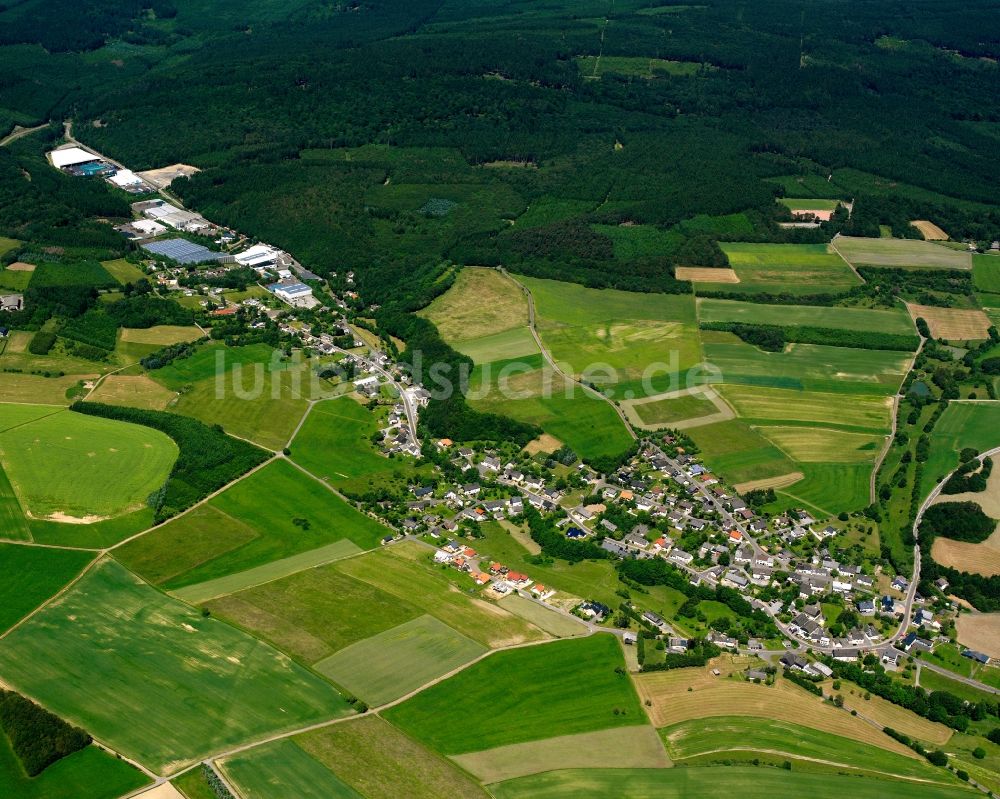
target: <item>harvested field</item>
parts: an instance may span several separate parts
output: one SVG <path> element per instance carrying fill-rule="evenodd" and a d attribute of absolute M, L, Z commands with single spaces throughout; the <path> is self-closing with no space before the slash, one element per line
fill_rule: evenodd
<path fill-rule="evenodd" d="M 1000 575 L 1000 524 L 997 529 L 986 541 L 978 543 L 963 542 L 939 536 L 934 541 L 932 548 L 932 556 L 934 561 L 944 566 L 967 572 L 979 574 L 987 577 Z M 956 501 L 958 497 L 944 497 L 949 501 Z"/>
<path fill-rule="evenodd" d="M 910 223 L 919 230 L 926 241 L 947 241 L 949 238 L 948 234 L 938 226 L 929 220 L 914 220 Z"/>
<path fill-rule="evenodd" d="M 963 613 L 958 616 L 956 623 L 959 641 L 964 645 L 976 650 L 987 653 L 994 658 L 1000 658 L 1000 613 Z"/>
<path fill-rule="evenodd" d="M 775 489 L 787 487 L 804 478 L 803 472 L 792 472 L 787 474 L 763 479 L 735 484 L 734 489 L 740 494 L 744 494 L 750 491 L 770 488 Z"/>
<path fill-rule="evenodd" d="M 452 760 L 486 784 L 558 769 L 573 768 L 665 768 L 672 765 L 653 726 L 643 725 L 563 736 L 533 742 L 513 744 L 483 751 L 453 756 Z"/>
<path fill-rule="evenodd" d="M 740 279 L 736 272 L 732 269 L 709 267 L 675 267 L 675 277 L 679 280 L 685 280 L 704 283 L 726 283 L 730 284 L 739 283 Z"/>
<path fill-rule="evenodd" d="M 733 406 L 742 419 L 779 424 L 790 421 L 805 422 L 876 432 L 889 430 L 891 398 L 885 396 L 863 395 L 849 395 L 845 393 L 801 391 L 779 388 L 772 388 L 736 385 L 725 385 L 718 388 L 723 397 Z"/>
<path fill-rule="evenodd" d="M 875 238 L 849 237 L 839 235 L 832 241 L 835 248 L 854 266 L 865 265 L 889 267 L 971 269 L 972 263 L 969 253 L 957 251 L 935 243 L 911 239 Z"/>
<path fill-rule="evenodd" d="M 529 442 L 523 450 L 530 455 L 534 455 L 540 453 L 551 453 L 561 448 L 563 444 L 560 440 L 548 433 L 543 433 L 541 436 Z"/>
<path fill-rule="evenodd" d="M 18 261 L 11 264 L 6 267 L 7 270 L 14 271 L 33 272 L 36 268 L 37 265 Z"/>
<path fill-rule="evenodd" d="M 646 709 L 654 726 L 663 727 L 694 719 L 716 716 L 754 716 L 795 723 L 807 718 L 813 728 L 863 742 L 908 756 L 917 757 L 911 750 L 860 719 L 824 703 L 817 697 L 783 679 L 779 679 L 774 686 L 758 685 L 740 680 L 712 676 L 708 667 L 679 669 L 638 675 L 634 679 L 641 700 L 652 702 Z"/>
<path fill-rule="evenodd" d="M 176 343 L 196 340 L 205 334 L 196 326 L 158 325 L 146 329 L 126 328 L 121 329 L 121 341 L 132 343 L 165 346 Z"/>
<path fill-rule="evenodd" d="M 872 434 L 847 432 L 828 428 L 795 426 L 768 426 L 757 428 L 761 433 L 771 440 L 794 460 L 803 463 L 860 463 L 873 461 L 884 444 L 884 437 Z"/>
<path fill-rule="evenodd" d="M 443 338 L 452 343 L 500 333 L 518 327 L 526 326 L 528 320 L 527 301 L 521 290 L 511 281 L 496 270 L 483 268 L 466 268 L 460 272 L 453 286 L 418 314 L 436 323 Z"/>
<path fill-rule="evenodd" d="M 829 695 L 843 695 L 845 710 L 856 710 L 859 715 L 880 725 L 889 727 L 910 736 L 941 747 L 950 740 L 953 731 L 945 725 L 931 721 L 875 695 L 871 695 L 869 699 L 864 699 L 865 690 L 853 683 L 842 679 L 840 690 L 833 690 L 831 680 L 823 683 L 824 692 Z"/>
<path fill-rule="evenodd" d="M 991 322 L 983 311 L 977 310 L 944 308 L 906 303 L 911 315 L 914 319 L 921 317 L 925 319 L 933 337 L 954 341 L 962 341 L 988 338 L 988 332 Z"/>
<path fill-rule="evenodd" d="M 113 374 L 106 377 L 100 384 L 95 392 L 88 397 L 89 400 L 113 405 L 123 405 L 133 407 L 158 410 L 164 410 L 177 395 L 145 375 L 137 375 L 133 376 Z"/>
<path fill-rule="evenodd" d="M 1000 469 L 994 469 L 987 479 L 986 489 L 981 492 L 969 492 L 958 494 L 939 494 L 932 504 L 937 504 L 941 502 L 975 502 L 990 518 L 1000 519 Z"/>
<path fill-rule="evenodd" d="M 23 403 L 37 403 L 67 405 L 66 392 L 76 386 L 80 380 L 97 379 L 97 374 L 68 375 L 60 377 L 45 377 L 38 375 L 5 373 L 0 380 L 0 402 Z M 16 343 L 12 340 L 12 346 Z"/>

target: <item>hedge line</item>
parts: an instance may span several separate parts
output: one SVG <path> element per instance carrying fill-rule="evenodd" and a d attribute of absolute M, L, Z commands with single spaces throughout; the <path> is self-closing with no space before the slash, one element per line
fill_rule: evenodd
<path fill-rule="evenodd" d="M 701 322 L 700 329 L 731 332 L 750 343 L 768 350 L 777 351 L 787 342 L 856 348 L 872 350 L 915 351 L 919 344 L 919 337 L 914 334 L 896 334 L 804 326 L 761 325 L 731 322 Z"/>

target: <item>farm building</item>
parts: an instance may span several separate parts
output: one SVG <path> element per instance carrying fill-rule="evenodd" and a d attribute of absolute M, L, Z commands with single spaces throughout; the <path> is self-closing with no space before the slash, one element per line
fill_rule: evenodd
<path fill-rule="evenodd" d="M 197 264 L 220 260 L 224 257 L 221 253 L 213 252 L 202 246 L 179 238 L 173 238 L 152 242 L 142 245 L 142 248 L 154 254 L 169 258 L 181 264 Z"/>

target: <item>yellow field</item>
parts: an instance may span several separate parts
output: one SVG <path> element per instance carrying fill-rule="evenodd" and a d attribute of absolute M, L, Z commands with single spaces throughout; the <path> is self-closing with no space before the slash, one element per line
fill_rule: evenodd
<path fill-rule="evenodd" d="M 651 726 L 642 725 L 557 737 L 525 743 L 514 744 L 451 757 L 457 764 L 486 784 L 538 773 L 569 768 L 665 768 L 671 765 L 659 736 Z"/>
<path fill-rule="evenodd" d="M 878 429 L 888 429 L 890 422 L 891 398 L 874 396 L 853 396 L 848 399 L 842 394 L 732 385 L 723 385 L 716 388 L 735 409 L 740 417 L 749 420 L 764 420 L 813 422 Z"/>
<path fill-rule="evenodd" d="M 204 335 L 198 327 L 194 326 L 159 325 L 146 329 L 136 329 L 122 328 L 121 333 L 121 341 L 130 343 L 166 346 L 172 344 L 189 341 L 193 341 Z"/>
<path fill-rule="evenodd" d="M 957 617 L 956 626 L 960 642 L 965 645 L 976 650 L 986 653 L 995 658 L 1000 658 L 1000 613 L 962 613 Z"/>
<path fill-rule="evenodd" d="M 787 487 L 804 478 L 803 472 L 792 472 L 787 474 L 753 481 L 749 481 L 735 485 L 734 488 L 739 494 L 744 494 L 750 491 L 771 488 L 775 489 Z"/>
<path fill-rule="evenodd" d="M 826 428 L 770 426 L 755 428 L 761 433 L 771 440 L 793 459 L 800 462 L 852 463 L 873 461 L 884 444 L 884 437 L 873 434 L 847 432 Z"/>
<path fill-rule="evenodd" d="M 706 668 L 680 669 L 636 675 L 634 679 L 641 701 L 652 703 L 646 708 L 652 722 L 658 728 L 689 720 L 715 716 L 751 716 L 807 725 L 815 729 L 870 744 L 911 757 L 918 757 L 912 750 L 884 734 L 868 723 L 828 704 L 788 681 L 780 679 L 772 686 L 759 685 L 736 679 L 711 676 L 710 665 Z"/>
<path fill-rule="evenodd" d="M 925 319 L 933 337 L 954 341 L 961 341 L 975 339 L 984 339 L 988 337 L 989 319 L 982 310 L 968 310 L 936 307 L 908 303 L 907 306 L 913 318 L 921 317 Z"/>
<path fill-rule="evenodd" d="M 907 735 L 938 746 L 942 746 L 949 741 L 952 735 L 952 730 L 946 726 L 923 718 L 908 710 L 872 694 L 868 700 L 863 699 L 865 691 L 855 684 L 842 679 L 840 691 L 833 691 L 831 680 L 822 684 L 825 693 L 832 695 L 841 694 L 844 698 L 844 706 L 848 711 L 856 710 L 859 715 L 880 725 L 892 728 Z"/>
<path fill-rule="evenodd" d="M 948 234 L 935 224 L 928 220 L 914 220 L 910 223 L 919 230 L 923 236 L 925 240 L 932 241 L 947 241 L 949 238 Z"/>
<path fill-rule="evenodd" d="M 7 269 L 11 271 L 18 271 L 33 272 L 36 268 L 37 265 L 18 261 L 7 266 Z"/>
<path fill-rule="evenodd" d="M 976 573 L 987 577 L 1000 575 L 1000 526 L 988 539 L 980 543 L 971 543 L 958 541 L 942 537 L 935 538 L 932 548 L 932 558 L 942 565 L 966 572 Z"/>
<path fill-rule="evenodd" d="M 704 283 L 724 283 L 733 284 L 741 282 L 734 269 L 705 267 L 675 267 L 675 279 Z"/>
<path fill-rule="evenodd" d="M 113 374 L 105 378 L 95 392 L 89 397 L 90 401 L 149 409 L 162 410 L 176 397 L 176 393 L 166 388 L 145 375 L 129 376 Z"/>
<path fill-rule="evenodd" d="M 418 313 L 436 324 L 443 338 L 450 342 L 458 342 L 494 334 L 527 325 L 528 318 L 526 297 L 514 283 L 495 270 L 482 268 L 466 268 L 460 272 L 453 286 Z"/>

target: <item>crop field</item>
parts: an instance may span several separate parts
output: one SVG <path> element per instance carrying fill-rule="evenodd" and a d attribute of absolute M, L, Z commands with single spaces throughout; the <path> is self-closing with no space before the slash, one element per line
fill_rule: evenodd
<path fill-rule="evenodd" d="M 690 429 L 688 433 L 698 445 L 707 464 L 734 483 L 783 476 L 799 470 L 799 466 L 770 441 L 741 420 L 736 419 Z"/>
<path fill-rule="evenodd" d="M 561 614 L 520 595 L 512 593 L 500 600 L 498 604 L 506 610 L 523 618 L 540 629 L 555 637 L 571 637 L 585 635 L 589 629 L 574 617 Z"/>
<path fill-rule="evenodd" d="M 980 574 L 986 576 L 1000 575 L 1000 531 L 995 531 L 982 543 L 972 543 L 959 541 L 940 536 L 935 538 L 932 548 L 932 556 L 935 562 L 961 571 Z M 958 501 L 960 497 L 947 497 L 951 500 Z M 964 495 L 970 497 L 976 495 Z"/>
<path fill-rule="evenodd" d="M 397 699 L 473 660 L 487 651 L 485 647 L 452 629 L 432 616 L 425 615 L 353 644 L 314 665 L 315 670 L 372 705 L 380 705 Z"/>
<path fill-rule="evenodd" d="M 914 220 L 910 223 L 918 229 L 926 241 L 947 241 L 949 238 L 948 234 L 936 224 L 928 220 Z"/>
<path fill-rule="evenodd" d="M 196 326 L 157 325 L 146 329 L 138 328 L 122 328 L 120 332 L 120 340 L 125 342 L 163 347 L 171 344 L 188 341 L 194 341 L 205 334 Z"/>
<path fill-rule="evenodd" d="M 447 759 L 432 752 L 377 716 L 370 715 L 294 737 L 295 743 L 334 772 L 344 781 L 368 799 L 438 799 L 445 796 L 455 799 L 485 799 L 487 795 L 479 785 Z"/>
<path fill-rule="evenodd" d="M 55 549 L 25 546 L 13 544 L 0 544 L 0 571 L 4 576 L 0 584 L 0 633 L 7 630 L 54 595 L 79 574 L 94 557 L 93 553 L 66 549 Z"/>
<path fill-rule="evenodd" d="M 714 267 L 675 267 L 675 277 L 679 280 L 687 280 L 695 283 L 710 284 L 735 284 L 740 283 L 740 278 L 733 269 Z"/>
<path fill-rule="evenodd" d="M 936 424 L 931 434 L 930 454 L 924 470 L 921 488 L 925 497 L 937 481 L 959 465 L 959 453 L 963 448 L 971 447 L 984 451 L 1000 445 L 1000 403 L 987 402 L 975 403 L 953 403 L 949 405 Z"/>
<path fill-rule="evenodd" d="M 830 695 L 839 694 L 844 697 L 844 707 L 849 711 L 856 710 L 858 715 L 875 722 L 881 726 L 889 727 L 917 739 L 938 746 L 944 746 L 950 739 L 953 732 L 951 728 L 924 718 L 881 697 L 871 695 L 866 700 L 864 696 L 866 691 L 855 684 L 842 679 L 840 690 L 833 690 L 831 681 L 823 684 L 824 691 Z"/>
<path fill-rule="evenodd" d="M 666 768 L 672 765 L 656 732 L 649 724 L 603 730 L 503 746 L 483 751 L 454 756 L 453 760 L 484 783 L 493 783 L 538 773 L 570 768 Z"/>
<path fill-rule="evenodd" d="M 720 245 L 728 257 L 730 265 L 739 279 L 739 285 L 731 290 L 752 293 L 793 293 L 797 294 L 840 293 L 860 284 L 861 280 L 845 261 L 825 244 L 757 244 L 725 243 Z"/>
<path fill-rule="evenodd" d="M 457 350 L 473 359 L 477 365 L 497 361 L 506 361 L 517 358 L 525 358 L 539 353 L 538 346 L 526 325 L 499 333 L 466 340 L 451 345 Z"/>
<path fill-rule="evenodd" d="M 65 375 L 61 377 L 45 377 L 41 375 L 5 373 L 0 380 L 0 402 L 53 404 L 64 405 L 69 404 L 66 395 L 68 390 L 76 386 L 81 379 L 97 377 L 92 364 L 90 373 Z M 4 356 L 0 356 L 0 364 L 5 362 Z"/>
<path fill-rule="evenodd" d="M 707 398 L 704 392 L 691 393 L 650 401 L 632 402 L 630 406 L 641 422 L 647 425 L 667 425 L 713 415 L 719 413 L 719 409 L 714 402 Z"/>
<path fill-rule="evenodd" d="M 855 266 L 864 265 L 889 267 L 971 269 L 972 265 L 969 253 L 951 249 L 942 245 L 915 239 L 867 238 L 837 236 L 833 243 L 838 251 Z"/>
<path fill-rule="evenodd" d="M 960 615 L 956 621 L 956 627 L 960 641 L 965 645 L 988 654 L 995 658 L 1000 658 L 1000 613 L 971 613 Z M 925 671 L 921 673 L 922 685 L 924 675 L 928 673 Z"/>
<path fill-rule="evenodd" d="M 761 433 L 771 440 L 794 460 L 805 463 L 873 463 L 884 443 L 884 436 L 862 433 L 857 433 L 819 427 L 779 426 L 768 426 L 758 428 Z"/>
<path fill-rule="evenodd" d="M 453 286 L 446 292 L 438 297 L 419 314 L 434 322 L 443 338 L 450 342 L 458 342 L 495 334 L 527 325 L 528 319 L 527 301 L 522 292 L 513 282 L 496 270 L 481 268 L 467 268 L 460 271 Z"/>
<path fill-rule="evenodd" d="M 982 292 L 1000 294 L 1000 255 L 972 254 L 973 270 L 973 282 L 977 291 Z"/>
<path fill-rule="evenodd" d="M 314 475 L 335 486 L 361 492 L 367 489 L 373 479 L 384 478 L 400 471 L 407 480 L 414 477 L 413 460 L 401 458 L 390 459 L 379 452 L 371 442 L 371 437 L 380 427 L 380 417 L 348 396 L 322 401 L 314 405 L 291 445 L 292 458 Z"/>
<path fill-rule="evenodd" d="M 219 621 L 208 618 L 143 583 L 111 560 L 90 571 L 80 582 L 0 642 L 0 663 L 6 681 L 63 717 L 91 731 L 96 737 L 159 772 L 170 772 L 210 752 L 263 735 L 347 714 L 347 704 L 331 687 L 272 648 Z"/>
<path fill-rule="evenodd" d="M 0 733 L 0 796 L 20 799 L 116 799 L 146 784 L 149 780 L 139 770 L 94 745 L 89 746 L 52 764 L 36 777 L 30 778 L 26 775 L 20 761 L 13 751 L 6 735 Z"/>
<path fill-rule="evenodd" d="M 177 397 L 176 393 L 166 388 L 145 375 L 127 375 L 114 374 L 106 376 L 94 393 L 89 395 L 89 401 L 157 410 L 164 410 Z"/>
<path fill-rule="evenodd" d="M 29 528 L 19 501 L 1 465 L 0 468 L 0 538 L 12 540 L 32 540 Z"/>
<path fill-rule="evenodd" d="M 810 727 L 821 732 L 837 735 L 913 758 L 917 757 L 911 750 L 862 720 L 830 705 L 788 681 L 780 679 L 772 686 L 759 685 L 739 680 L 712 676 L 708 668 L 689 668 L 635 675 L 635 683 L 641 700 L 652 704 L 646 707 L 651 720 L 658 729 L 683 722 L 721 716 L 752 716 L 783 722 L 797 723 L 809 718 Z"/>
<path fill-rule="evenodd" d="M 206 604 L 212 613 L 272 643 L 307 664 L 311 665 L 350 645 L 419 617 L 424 611 L 412 604 L 338 571 L 334 563 L 302 571 L 210 601 Z"/>
<path fill-rule="evenodd" d="M 176 518 L 117 550 L 115 554 L 125 565 L 148 580 L 169 590 L 189 586 L 242 572 L 347 539 L 361 549 L 373 548 L 385 533 L 385 528 L 349 505 L 320 483 L 304 474 L 288 462 L 277 460 L 243 479 L 192 512 Z"/>
<path fill-rule="evenodd" d="M 829 306 L 771 305 L 739 301 L 701 298 L 697 302 L 699 319 L 704 322 L 732 322 L 784 326 L 803 326 L 900 334 L 912 334 L 914 329 L 908 315 L 903 309 L 883 310 Z"/>
<path fill-rule="evenodd" d="M 913 304 L 908 304 L 908 308 L 915 321 L 919 316 L 925 319 L 933 337 L 954 341 L 980 340 L 988 338 L 988 330 L 992 323 L 982 310 L 944 308 Z"/>
<path fill-rule="evenodd" d="M 851 429 L 874 432 L 888 430 L 890 423 L 891 400 L 887 397 L 858 394 L 811 392 L 786 389 L 735 385 L 723 385 L 715 387 L 743 419 L 759 423 L 789 421 L 817 423 Z"/>
<path fill-rule="evenodd" d="M 494 604 L 471 596 L 474 582 L 467 576 L 450 569 L 430 568 L 430 557 L 426 548 L 417 544 L 403 543 L 334 564 L 337 571 L 364 582 L 389 595 L 433 616 L 459 632 L 488 647 L 492 648 L 542 640 L 548 636 L 534 626 Z"/>
<path fill-rule="evenodd" d="M 660 730 L 670 756 L 674 761 L 700 757 L 710 754 L 720 759 L 743 752 L 749 757 L 756 753 L 771 753 L 785 757 L 823 760 L 867 771 L 939 781 L 945 781 L 942 773 L 929 764 L 844 737 L 823 732 L 796 723 L 741 716 L 721 716 L 688 721 Z"/>
<path fill-rule="evenodd" d="M 51 518 L 55 520 L 96 520 L 101 517 L 118 516 L 143 506 L 147 497 L 164 483 L 178 452 L 175 443 L 161 432 L 137 425 L 63 411 L 54 414 L 49 407 L 0 405 L 0 460 L 23 508 L 35 518 Z M 25 410 L 12 411 L 15 407 L 31 409 L 38 416 L 33 421 L 23 422 Z M 60 469 L 52 469 L 53 459 L 59 463 Z"/>
<path fill-rule="evenodd" d="M 565 640 L 496 653 L 384 713 L 387 720 L 442 753 L 452 755 L 540 739 L 642 723 L 644 717 L 628 677 L 614 670 L 624 664 L 619 643 L 613 636 L 598 634 L 586 638 Z M 454 697 L 476 696 L 478 708 L 488 708 L 492 719 L 516 719 L 516 723 L 484 723 L 481 715 Z M 572 674 L 574 684 L 587 687 L 585 692 L 567 690 L 567 674 Z"/>
<path fill-rule="evenodd" d="M 598 290 L 556 281 L 522 277 L 521 282 L 531 290 L 535 302 L 537 327 L 544 343 L 556 361 L 567 365 L 564 371 L 584 375 L 590 366 L 603 365 L 588 378 L 594 384 L 613 386 L 619 394 L 630 390 L 636 395 L 675 389 L 682 374 L 701 361 L 700 341 L 695 323 L 693 298 L 689 295 L 642 294 L 605 289 Z M 660 365 L 654 388 L 643 386 L 641 377 L 652 364 Z"/>
<path fill-rule="evenodd" d="M 223 759 L 220 764 L 225 774 L 239 789 L 244 799 L 361 799 L 359 794 L 341 781 L 334 773 L 304 751 L 294 741 L 286 739 L 272 742 L 228 758 Z"/>
<path fill-rule="evenodd" d="M 534 799 L 602 799 L 609 796 L 652 797 L 659 799 L 725 799 L 736 796 L 746 799 L 800 799 L 804 796 L 827 797 L 849 796 L 853 799 L 967 799 L 975 795 L 964 787 L 860 778 L 856 776 L 790 772 L 778 769 L 718 766 L 714 767 L 661 770 L 647 769 L 578 769 L 555 771 L 521 778 L 490 786 L 495 799 L 517 799 L 528 796 Z"/>
<path fill-rule="evenodd" d="M 120 284 L 133 283 L 145 277 L 145 273 L 137 266 L 122 258 L 114 260 L 101 262 L 102 267 L 115 278 Z"/>
<path fill-rule="evenodd" d="M 22 292 L 27 289 L 32 277 L 33 272 L 21 270 L 16 270 L 9 268 L 0 269 L 0 288 L 10 291 L 17 292 Z"/>

